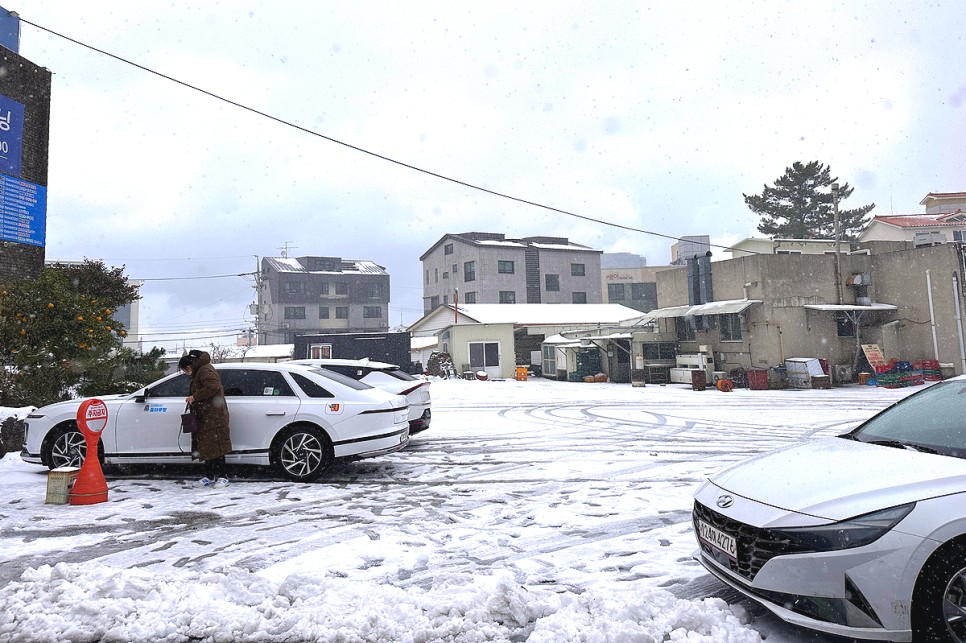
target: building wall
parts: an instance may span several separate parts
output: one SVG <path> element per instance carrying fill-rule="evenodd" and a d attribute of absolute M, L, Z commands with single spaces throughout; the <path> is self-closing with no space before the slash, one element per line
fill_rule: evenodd
<path fill-rule="evenodd" d="M 462 324 L 449 327 L 442 332 L 440 338 L 440 350 L 450 353 L 454 366 L 459 373 L 469 368 L 470 361 L 469 346 L 470 342 L 499 342 L 499 366 L 494 369 L 486 369 L 491 378 L 495 377 L 510 378 L 514 376 L 516 363 L 514 351 L 514 332 L 512 324 Z"/>
<path fill-rule="evenodd" d="M 644 312 L 660 307 L 657 295 L 657 288 L 656 273 L 671 268 L 668 266 L 655 266 L 651 267 L 625 268 L 614 268 L 602 269 L 601 273 L 602 277 L 601 284 L 604 303 L 620 304 Z M 609 287 L 613 285 L 623 285 L 623 297 L 611 296 L 615 289 Z"/>
<path fill-rule="evenodd" d="M 422 257 L 423 306 L 426 313 L 436 306 L 453 303 L 458 288 L 460 303 L 501 303 L 501 292 L 514 292 L 514 303 L 573 303 L 573 292 L 586 292 L 586 303 L 603 303 L 600 282 L 600 251 L 575 248 L 557 248 L 539 247 L 535 244 L 528 247 L 523 241 L 509 240 L 486 240 L 479 242 L 468 242 L 454 236 L 447 236 Z M 527 252 L 535 256 L 539 265 L 539 291 L 527 293 Z M 547 291 L 546 277 L 547 273 L 559 275 L 559 291 Z M 585 277 L 576 277 L 571 275 L 571 263 L 585 264 Z M 471 281 L 466 280 L 465 266 L 466 262 L 475 262 L 475 278 Z M 500 261 L 513 262 L 513 273 L 499 273 Z M 452 254 L 446 254 L 446 248 L 452 246 Z"/>

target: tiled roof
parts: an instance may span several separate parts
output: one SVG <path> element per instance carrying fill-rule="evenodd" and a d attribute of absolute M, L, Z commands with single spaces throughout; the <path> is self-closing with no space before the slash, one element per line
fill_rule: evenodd
<path fill-rule="evenodd" d="M 883 215 L 873 217 L 872 221 L 877 221 L 900 228 L 928 227 L 947 226 L 962 226 L 966 224 L 966 220 L 960 220 L 960 217 L 966 218 L 962 212 L 954 213 L 932 214 L 896 215 Z"/>

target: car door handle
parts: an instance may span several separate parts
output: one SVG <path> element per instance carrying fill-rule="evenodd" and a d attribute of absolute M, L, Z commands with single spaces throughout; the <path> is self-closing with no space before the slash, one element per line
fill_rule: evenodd
<path fill-rule="evenodd" d="M 266 416 L 285 416 L 287 412 L 283 411 L 273 411 L 269 412 L 266 412 Z"/>

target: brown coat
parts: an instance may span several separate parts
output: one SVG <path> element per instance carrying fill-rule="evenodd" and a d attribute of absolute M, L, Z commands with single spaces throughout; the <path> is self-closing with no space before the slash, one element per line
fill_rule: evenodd
<path fill-rule="evenodd" d="M 192 364 L 192 373 L 189 392 L 194 399 L 191 410 L 198 415 L 198 430 L 193 434 L 193 452 L 197 452 L 199 459 L 203 461 L 222 457 L 232 450 L 230 436 L 228 407 L 220 377 L 211 363 L 209 354 L 201 351 Z"/>

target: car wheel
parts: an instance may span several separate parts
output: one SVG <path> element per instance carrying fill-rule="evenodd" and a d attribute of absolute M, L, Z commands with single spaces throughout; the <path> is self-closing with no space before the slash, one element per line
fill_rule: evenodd
<path fill-rule="evenodd" d="M 326 470 L 331 467 L 334 459 L 334 453 L 332 444 L 326 433 L 317 427 L 304 425 L 292 427 L 282 432 L 273 443 L 271 455 L 272 465 L 281 476 L 297 482 L 307 482 L 314 481 Z"/>
<path fill-rule="evenodd" d="M 912 622 L 915 641 L 948 641 L 956 643 L 966 643 L 966 543 L 956 543 L 945 547 L 935 554 L 922 569 L 916 587 Z"/>
<path fill-rule="evenodd" d="M 85 459 L 87 448 L 86 439 L 73 422 L 53 430 L 44 443 L 42 451 L 42 460 L 49 469 L 53 469 L 61 467 L 80 467 Z M 98 442 L 99 459 L 103 464 L 103 444 Z"/>

